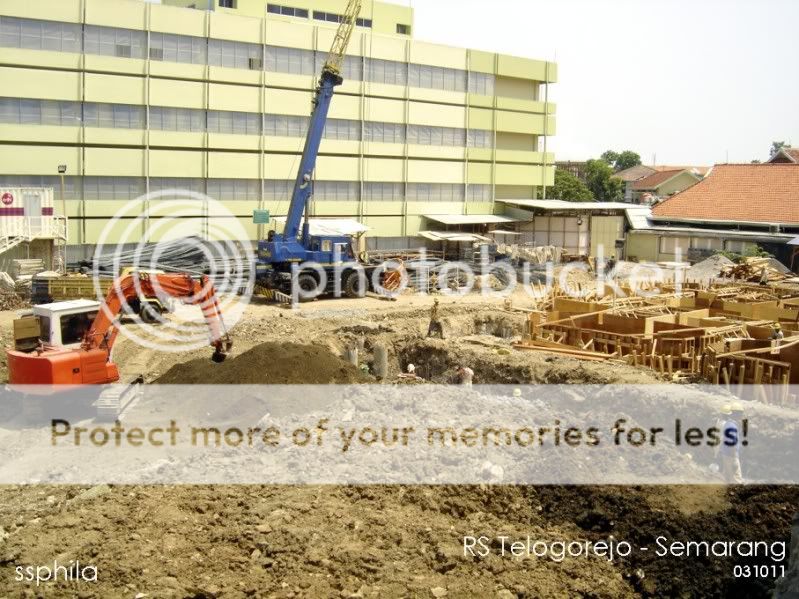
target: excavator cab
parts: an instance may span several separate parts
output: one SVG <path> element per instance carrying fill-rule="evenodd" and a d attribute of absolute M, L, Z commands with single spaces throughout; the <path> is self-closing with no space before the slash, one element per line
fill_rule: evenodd
<path fill-rule="evenodd" d="M 84 336 L 96 317 L 100 307 L 100 302 L 81 299 L 37 305 L 30 310 L 22 313 L 13 323 L 14 333 L 15 350 L 29 352 L 42 345 L 55 346 L 66 348 L 80 348 Z"/>

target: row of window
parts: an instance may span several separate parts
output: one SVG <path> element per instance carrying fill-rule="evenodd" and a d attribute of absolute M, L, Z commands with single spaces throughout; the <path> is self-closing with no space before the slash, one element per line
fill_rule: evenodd
<path fill-rule="evenodd" d="M 469 185 L 466 195 L 462 184 L 439 184 L 384 182 L 364 182 L 362 190 L 359 182 L 337 181 L 315 181 L 314 186 L 314 199 L 318 201 L 357 201 L 361 198 L 366 201 L 464 201 L 465 196 L 470 201 L 491 201 L 491 185 Z M 168 178 L 151 177 L 149 181 L 150 192 L 160 192 L 163 199 L 186 198 L 185 191 L 202 194 L 225 201 L 258 201 L 261 197 L 261 186 L 263 182 L 263 200 L 268 201 L 282 201 L 290 198 L 295 180 L 228 179 Z M 134 200 L 146 193 L 146 180 L 142 177 L 89 177 L 66 176 L 64 180 L 64 196 L 66 200 Z M 0 176 L 0 187 L 52 187 L 60 194 L 60 179 L 56 176 Z M 174 193 L 164 193 L 168 190 L 179 190 Z"/>
<path fill-rule="evenodd" d="M 0 123 L 34 125 L 78 126 L 134 129 L 146 129 L 146 107 L 134 105 L 9 98 L 0 98 Z M 195 109 L 153 106 L 149 112 L 149 129 L 154 130 L 276 136 L 287 137 L 304 137 L 309 125 L 309 117 Z M 375 122 L 367 122 L 362 125 L 360 121 L 328 118 L 323 136 L 328 139 L 390 143 L 461 147 L 493 147 L 492 131 L 417 125 Z"/>
<path fill-rule="evenodd" d="M 304 18 L 308 18 L 310 12 L 306 9 L 269 3 L 267 6 L 267 13 Z M 333 13 L 329 13 L 321 11 L 313 11 L 313 19 L 326 22 L 341 23 L 344 19 L 343 15 Z M 356 18 L 356 25 L 361 27 L 372 28 L 373 24 L 372 19 Z"/>
<path fill-rule="evenodd" d="M 151 32 L 148 48 L 146 32 L 126 29 L 86 25 L 82 32 L 79 24 L 73 24 L 0 16 L 0 46 L 66 52 L 85 52 L 91 54 L 174 62 L 306 75 L 316 75 L 327 58 L 326 52 L 203 38 L 181 35 Z M 346 57 L 343 71 L 345 79 L 366 81 L 424 88 L 494 95 L 494 75 L 434 66 L 367 58 Z"/>
<path fill-rule="evenodd" d="M 343 22 L 344 16 L 340 14 L 318 11 L 314 10 L 313 13 L 313 19 L 326 22 L 339 23 Z M 356 18 L 356 25 L 361 27 L 372 28 L 373 24 L 372 19 Z"/>
<path fill-rule="evenodd" d="M 268 3 L 267 6 L 267 13 L 276 14 L 287 16 L 291 16 L 304 18 L 308 18 L 310 12 L 306 9 L 298 8 Z"/>

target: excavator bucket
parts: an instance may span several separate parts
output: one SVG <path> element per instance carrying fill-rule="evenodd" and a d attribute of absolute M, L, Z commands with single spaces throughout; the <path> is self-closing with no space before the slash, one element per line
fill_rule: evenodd
<path fill-rule="evenodd" d="M 212 361 L 216 363 L 224 362 L 230 349 L 232 348 L 233 344 L 232 340 L 227 338 L 221 340 L 215 345 L 215 349 L 212 355 Z"/>

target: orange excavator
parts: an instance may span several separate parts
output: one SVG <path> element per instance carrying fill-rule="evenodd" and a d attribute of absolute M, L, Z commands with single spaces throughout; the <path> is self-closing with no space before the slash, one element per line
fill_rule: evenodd
<path fill-rule="evenodd" d="M 95 304 L 96 315 L 83 336 L 79 347 L 70 348 L 51 345 L 42 340 L 31 350 L 7 349 L 9 383 L 13 385 L 103 385 L 119 381 L 120 376 L 117 366 L 110 358 L 119 326 L 116 321 L 126 301 L 142 294 L 153 297 L 167 295 L 189 305 L 197 305 L 201 308 L 210 333 L 210 343 L 214 350 L 212 358 L 215 362 L 223 361 L 232 345 L 224 324 L 219 304 L 214 287 L 206 276 L 195 278 L 185 273 L 157 274 L 134 272 L 117 279 L 109 290 L 103 303 L 97 309 Z"/>

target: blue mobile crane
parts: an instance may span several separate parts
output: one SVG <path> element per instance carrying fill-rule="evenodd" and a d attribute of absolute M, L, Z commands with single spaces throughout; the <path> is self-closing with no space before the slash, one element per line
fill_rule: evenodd
<path fill-rule="evenodd" d="M 305 262 L 319 263 L 326 274 L 326 285 L 323 293 L 330 293 L 338 289 L 351 298 L 365 295 L 374 268 L 359 262 L 351 238 L 343 236 L 311 234 L 308 220 L 309 206 L 313 193 L 313 174 L 331 102 L 335 88 L 343 83 L 342 69 L 347 48 L 362 4 L 362 0 L 349 0 L 346 10 L 341 20 L 329 55 L 323 66 L 321 76 L 313 98 L 313 109 L 297 176 L 295 181 L 283 233 L 270 232 L 266 240 L 258 241 L 258 282 L 267 288 L 290 294 L 295 275 L 299 288 L 307 292 L 318 288 L 320 275 L 318 270 L 308 269 L 293 273 L 292 266 Z"/>

